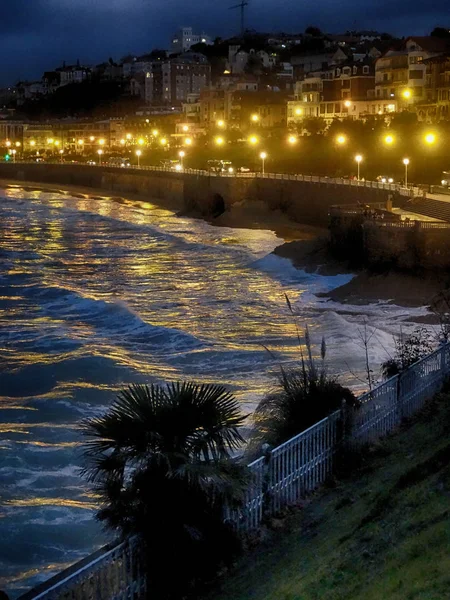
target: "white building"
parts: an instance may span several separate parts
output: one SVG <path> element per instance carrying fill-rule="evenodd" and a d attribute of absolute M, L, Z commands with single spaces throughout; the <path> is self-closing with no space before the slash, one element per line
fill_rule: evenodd
<path fill-rule="evenodd" d="M 192 46 L 199 43 L 204 43 L 210 45 L 214 44 L 211 38 L 207 33 L 195 34 L 194 35 L 192 27 L 184 27 L 175 33 L 171 41 L 171 53 L 181 53 L 189 51 Z"/>

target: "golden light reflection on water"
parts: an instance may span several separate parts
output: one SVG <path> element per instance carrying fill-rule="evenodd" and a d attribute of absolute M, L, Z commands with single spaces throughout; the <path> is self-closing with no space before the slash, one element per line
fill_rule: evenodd
<path fill-rule="evenodd" d="M 99 414 L 125 384 L 135 381 L 172 381 L 183 378 L 228 384 L 248 414 L 259 397 L 269 389 L 280 362 L 299 360 L 295 326 L 285 306 L 285 292 L 295 303 L 303 289 L 257 267 L 254 263 L 276 245 L 273 234 L 260 231 L 218 229 L 174 214 L 151 203 L 120 200 L 65 197 L 59 193 L 33 192 L 13 188 L 0 208 L 0 251 L 7 257 L 0 271 L 9 284 L 0 283 L 0 360 L 7 385 L 0 387 L 0 458 L 21 491 L 15 495 L 14 484 L 9 484 L 7 511 L 23 511 L 29 519 L 34 511 L 62 507 L 69 510 L 94 509 L 98 499 L 79 478 L 81 422 L 85 416 Z M 27 539 L 26 518 L 15 525 L 15 535 Z M 92 549 L 90 539 L 86 539 L 86 554 Z M 265 345 L 276 355 L 274 360 L 268 355 Z"/>

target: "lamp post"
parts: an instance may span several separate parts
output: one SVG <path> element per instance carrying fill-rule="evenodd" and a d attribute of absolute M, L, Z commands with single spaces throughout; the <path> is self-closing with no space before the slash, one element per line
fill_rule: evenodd
<path fill-rule="evenodd" d="M 16 155 L 17 151 L 18 150 L 15 149 L 11 150 L 11 152 L 13 156 L 13 161 L 15 164 L 16 160 Z"/>
<path fill-rule="evenodd" d="M 262 161 L 262 175 L 266 174 L 265 173 L 265 160 L 267 157 L 267 153 L 265 152 L 261 152 L 260 155 L 260 157 Z"/>
<path fill-rule="evenodd" d="M 408 187 L 408 168 L 409 162 L 410 162 L 408 158 L 404 158 L 403 161 L 403 163 L 405 167 L 405 187 Z"/>
<path fill-rule="evenodd" d="M 63 157 L 64 151 L 62 148 L 60 151 L 59 149 L 60 158 L 60 162 L 63 163 Z"/>
<path fill-rule="evenodd" d="M 183 158 L 185 157 L 185 153 L 184 151 L 180 151 L 179 153 L 181 169 L 183 169 Z"/>
<path fill-rule="evenodd" d="M 359 182 L 360 178 L 360 163 L 361 163 L 363 159 L 361 155 L 357 155 L 355 156 L 355 160 L 357 163 L 357 179 Z"/>
<path fill-rule="evenodd" d="M 137 150 L 136 152 L 137 160 L 138 165 L 137 163 L 138 168 L 140 168 L 140 157 L 142 153 L 142 151 L 141 150 Z"/>
<path fill-rule="evenodd" d="M 103 150 L 101 149 L 100 148 L 97 152 L 99 156 L 99 166 L 101 166 L 102 162 L 102 158 Z"/>

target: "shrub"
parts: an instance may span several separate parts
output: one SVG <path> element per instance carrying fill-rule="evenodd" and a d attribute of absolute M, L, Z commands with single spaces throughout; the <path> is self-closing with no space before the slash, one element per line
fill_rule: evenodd
<path fill-rule="evenodd" d="M 432 336 L 425 328 L 418 328 L 410 335 L 405 338 L 401 332 L 399 337 L 395 339 L 395 352 L 394 356 L 383 363 L 381 367 L 383 376 L 387 379 L 400 373 L 411 366 L 422 358 L 430 353 L 433 349 Z"/>

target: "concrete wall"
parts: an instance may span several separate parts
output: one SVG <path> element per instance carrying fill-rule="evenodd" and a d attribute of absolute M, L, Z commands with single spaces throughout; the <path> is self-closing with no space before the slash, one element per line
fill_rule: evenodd
<path fill-rule="evenodd" d="M 130 170 L 110 167 L 91 167 L 86 165 L 54 164 L 2 163 L 0 167 L 0 178 L 52 184 L 69 184 L 106 190 L 113 195 L 130 193 L 146 196 L 150 199 L 166 200 L 180 209 L 193 210 L 205 215 L 219 214 L 224 209 L 247 203 L 264 202 L 271 210 L 280 209 L 295 221 L 327 226 L 329 208 L 332 204 L 341 204 L 385 202 L 388 196 L 388 191 L 369 188 L 275 179 L 221 177 L 187 173 Z"/>

